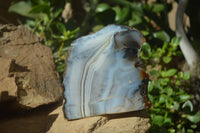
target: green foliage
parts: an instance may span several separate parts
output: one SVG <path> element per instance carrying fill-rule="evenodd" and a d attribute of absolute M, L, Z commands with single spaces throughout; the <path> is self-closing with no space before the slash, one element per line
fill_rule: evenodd
<path fill-rule="evenodd" d="M 77 32 L 79 31 L 79 27 L 72 26 L 75 24 L 69 22 L 69 23 L 64 24 L 64 22 L 61 16 L 62 10 L 63 12 L 63 7 L 58 6 L 60 5 L 64 6 L 65 2 L 64 0 L 62 4 L 60 1 L 56 1 L 52 0 L 51 1 L 45 0 L 29 0 L 28 2 L 20 1 L 10 6 L 9 10 L 10 12 L 14 12 L 20 15 L 31 18 L 26 20 L 25 25 L 31 29 L 33 33 L 34 33 L 40 37 L 42 37 L 44 41 L 44 44 L 48 46 L 52 49 L 54 57 L 58 72 L 62 75 L 64 71 L 65 65 L 65 56 L 69 47 L 70 43 L 76 38 L 77 38 Z"/>
<path fill-rule="evenodd" d="M 149 84 L 149 97 L 151 102 L 153 106 L 149 111 L 151 119 L 152 128 L 150 132 L 156 133 L 161 132 L 169 132 L 171 133 L 178 132 L 182 133 L 187 132 L 191 132 L 200 131 L 198 130 L 200 122 L 200 113 L 198 112 L 195 113 L 193 110 L 193 106 L 190 100 L 191 96 L 185 92 L 183 88 L 186 81 L 191 77 L 189 72 L 184 73 L 175 68 L 169 68 L 164 64 L 170 64 L 173 60 L 174 57 L 180 54 L 177 48 L 180 41 L 180 38 L 173 37 L 169 43 L 165 42 L 162 47 L 151 51 L 151 48 L 149 44 L 145 43 L 142 48 L 141 54 L 141 58 L 145 60 L 147 64 L 148 73 L 149 73 L 151 80 Z"/>
<path fill-rule="evenodd" d="M 99 0 L 86 0 L 83 6 L 87 15 L 81 25 L 77 26 L 76 20 L 72 18 L 66 24 L 61 16 L 64 6 L 67 1 L 45 0 L 27 0 L 26 2 L 20 1 L 10 6 L 9 11 L 26 17 L 25 25 L 31 29 L 35 34 L 43 38 L 44 44 L 52 49 L 57 69 L 61 75 L 64 71 L 65 63 L 65 56 L 70 47 L 69 45 L 72 41 L 80 36 L 85 35 L 92 31 L 96 31 L 111 23 L 131 26 L 141 31 L 144 35 L 147 41 L 143 45 L 140 55 L 141 59 L 145 62 L 147 70 L 150 76 L 151 80 L 149 83 L 149 97 L 153 105 L 149 112 L 151 120 L 151 132 L 160 133 L 158 132 L 181 133 L 189 133 L 200 132 L 200 113 L 194 110 L 190 95 L 185 92 L 184 88 L 190 77 L 190 73 L 187 72 L 183 73 L 172 64 L 176 63 L 175 58 L 178 56 L 182 56 L 178 48 L 178 45 L 181 39 L 174 37 L 175 33 L 169 28 L 168 19 L 168 13 L 170 10 L 171 5 L 164 0 L 156 0 L 149 5 L 148 0 L 144 0 L 143 2 L 131 2 L 128 0 L 108 0 L 103 3 Z"/>
<path fill-rule="evenodd" d="M 160 39 L 160 40 L 169 42 L 170 38 L 168 34 L 164 31 L 158 31 L 153 33 L 153 37 L 156 38 Z"/>

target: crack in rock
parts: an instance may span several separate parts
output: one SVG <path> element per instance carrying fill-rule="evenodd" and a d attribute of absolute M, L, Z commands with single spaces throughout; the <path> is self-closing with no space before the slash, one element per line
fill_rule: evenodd
<path fill-rule="evenodd" d="M 97 129 L 100 127 L 101 127 L 107 123 L 108 122 L 108 118 L 106 117 L 101 117 L 100 119 L 91 126 L 92 127 L 88 129 L 87 133 L 92 133 Z"/>

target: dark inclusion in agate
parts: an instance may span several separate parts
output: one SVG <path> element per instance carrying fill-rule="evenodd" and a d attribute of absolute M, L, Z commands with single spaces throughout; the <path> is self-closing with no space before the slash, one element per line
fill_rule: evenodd
<path fill-rule="evenodd" d="M 150 105 L 147 95 L 148 82 L 149 78 L 147 73 L 138 66 L 138 59 L 140 50 L 144 41 L 144 38 L 141 32 L 126 26 L 116 25 L 109 25 L 95 33 L 79 38 L 72 43 L 69 55 L 66 63 L 67 67 L 64 77 L 63 83 L 65 88 L 64 95 L 65 101 L 64 108 L 64 112 L 66 116 L 69 120 L 76 119 L 93 116 L 107 114 L 112 114 L 128 112 L 132 111 L 141 110 L 149 107 Z"/>

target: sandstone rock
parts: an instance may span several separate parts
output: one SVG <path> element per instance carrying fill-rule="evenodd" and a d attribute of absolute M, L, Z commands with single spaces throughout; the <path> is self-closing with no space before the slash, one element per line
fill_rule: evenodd
<path fill-rule="evenodd" d="M 63 88 L 54 64 L 51 49 L 45 46 L 40 43 L 40 39 L 31 33 L 26 27 L 22 26 L 17 27 L 12 25 L 0 25 L 0 67 L 1 65 L 0 74 L 1 72 L 0 79 L 0 103 L 7 101 L 11 98 L 16 99 L 18 104 L 22 107 L 31 108 L 39 107 L 38 106 L 55 102 L 59 101 L 62 97 L 62 92 Z"/>
<path fill-rule="evenodd" d="M 42 40 L 30 32 L 27 28 L 21 25 L 17 26 L 6 24 L 8 25 L 0 25 L 0 46 L 3 45 L 14 45 L 33 44 L 41 41 Z"/>
<path fill-rule="evenodd" d="M 15 78 L 13 77 L 9 77 L 9 69 L 11 66 L 12 59 L 11 61 L 11 59 L 7 59 L 3 58 L 0 57 L 0 67 L 1 65 L 0 74 L 1 72 L 0 79 L 0 90 L 1 94 L 0 97 L 0 101 L 1 103 L 4 102 L 10 101 L 16 98 L 17 96 L 16 91 L 17 93 L 17 87 L 15 83 Z"/>
<path fill-rule="evenodd" d="M 86 118 L 77 120 L 69 121 L 65 118 L 62 109 L 62 105 L 54 104 L 55 105 L 50 105 L 43 107 L 41 107 L 24 114 L 11 117 L 3 119 L 0 120 L 0 133 L 27 133 L 25 132 L 32 133 L 144 133 L 148 132 L 148 131 L 150 127 L 148 114 L 146 110 L 134 112 L 132 112 L 124 114 L 120 114 L 104 116 L 99 116 Z"/>
<path fill-rule="evenodd" d="M 58 115 L 59 114 L 49 115 L 49 111 L 50 112 L 58 106 L 56 102 L 56 106 L 55 104 L 47 105 L 33 109 L 29 111 L 26 111 L 26 113 L 17 114 L 10 116 L 6 118 L 1 118 L 0 121 L 0 133 L 46 133 L 46 131 L 48 131 L 54 121 L 57 119 Z"/>
<path fill-rule="evenodd" d="M 57 108 L 57 109 L 50 113 L 50 115 L 54 115 L 58 114 L 58 117 L 47 132 L 50 133 L 146 133 L 149 129 L 150 127 L 148 114 L 146 110 L 139 111 L 122 114 L 111 115 L 105 116 L 99 116 L 86 118 L 77 120 L 69 121 L 65 119 L 63 114 L 62 107 Z"/>

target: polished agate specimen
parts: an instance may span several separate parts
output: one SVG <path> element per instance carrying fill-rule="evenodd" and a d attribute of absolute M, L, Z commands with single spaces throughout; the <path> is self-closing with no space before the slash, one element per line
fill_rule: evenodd
<path fill-rule="evenodd" d="M 136 30 L 126 26 L 116 25 L 109 25 L 93 34 L 81 37 L 76 40 L 71 44 L 71 48 L 68 56 L 67 63 L 66 62 L 67 68 L 64 77 L 63 83 L 65 88 L 64 95 L 65 101 L 64 108 L 64 112 L 66 116 L 69 120 L 76 119 L 93 116 L 107 114 L 112 114 L 121 113 L 145 109 L 150 105 L 148 99 L 147 94 L 148 80 L 148 76 L 145 71 L 139 68 L 138 64 L 139 60 L 138 59 L 140 50 L 144 41 L 144 37 L 140 32 Z"/>

